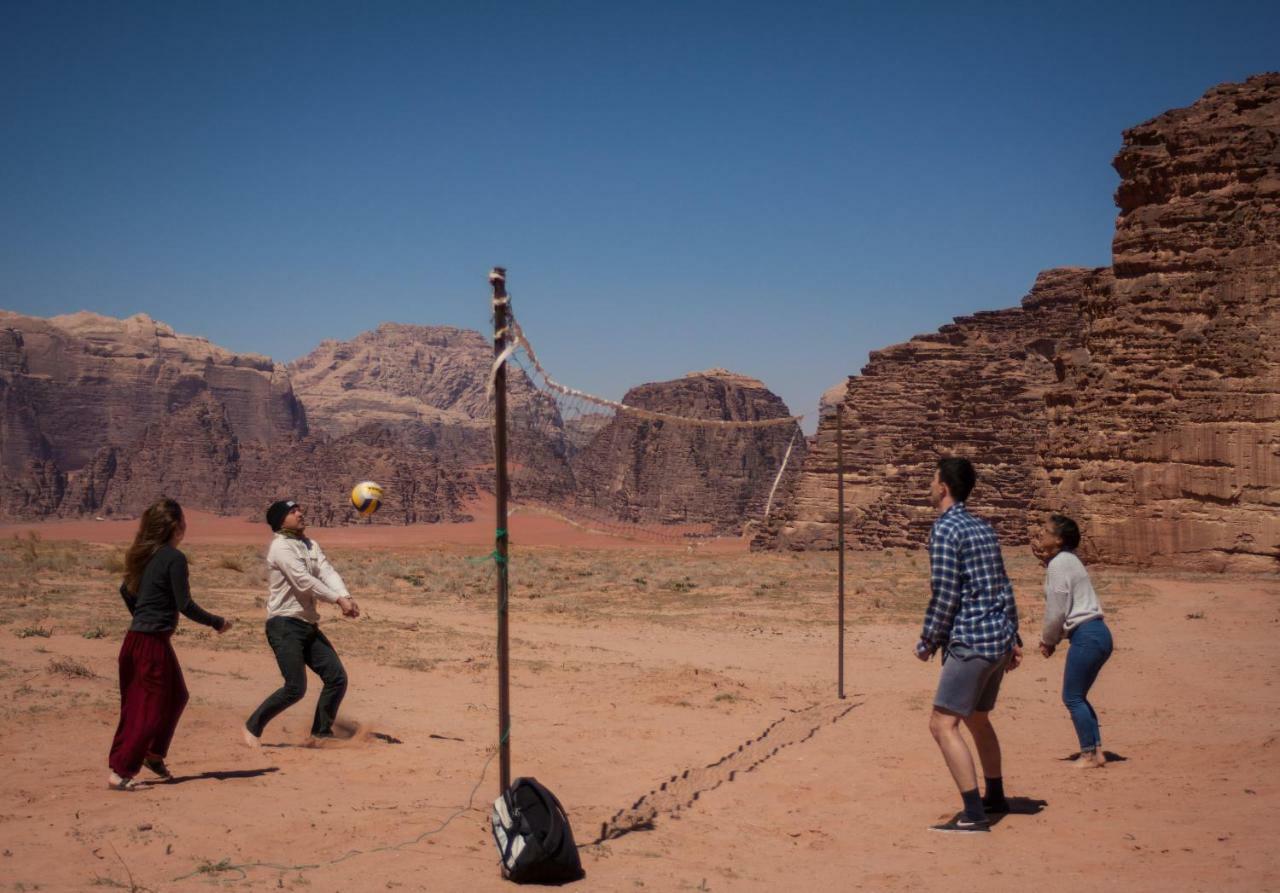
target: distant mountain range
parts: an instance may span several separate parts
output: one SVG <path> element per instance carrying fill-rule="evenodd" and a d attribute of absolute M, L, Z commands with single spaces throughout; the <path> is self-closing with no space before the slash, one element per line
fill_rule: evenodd
<path fill-rule="evenodd" d="M 486 384 L 492 360 L 492 346 L 478 331 L 388 323 L 346 342 L 327 341 L 288 367 L 262 356 L 236 354 L 142 315 L 120 320 L 85 312 L 43 320 L 0 310 L 0 514 L 11 519 L 91 515 L 133 516 L 163 492 L 195 508 L 253 516 L 285 494 L 302 501 L 321 525 L 356 520 L 345 499 L 352 484 L 368 477 L 387 485 L 388 500 L 375 519 L 382 524 L 465 520 L 470 502 L 493 486 L 492 419 Z M 723 532 L 737 531 L 752 511 L 761 508 L 792 432 L 709 437 L 662 423 L 637 425 L 604 413 L 563 420 L 556 404 L 513 366 L 508 386 L 514 496 L 570 511 L 587 510 L 626 522 L 706 525 Z M 789 416 L 786 406 L 759 382 L 719 369 L 643 386 L 626 397 L 647 408 L 701 418 L 746 420 Z"/>

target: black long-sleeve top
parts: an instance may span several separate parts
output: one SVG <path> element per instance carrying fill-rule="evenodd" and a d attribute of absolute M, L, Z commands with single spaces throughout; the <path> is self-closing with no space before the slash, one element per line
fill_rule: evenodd
<path fill-rule="evenodd" d="M 130 631 L 154 633 L 173 631 L 176 627 L 178 611 L 193 621 L 217 629 L 223 625 L 224 619 L 205 611 L 190 596 L 188 564 L 185 554 L 168 543 L 159 549 L 145 567 L 136 597 L 122 583 L 120 593 L 133 618 Z"/>

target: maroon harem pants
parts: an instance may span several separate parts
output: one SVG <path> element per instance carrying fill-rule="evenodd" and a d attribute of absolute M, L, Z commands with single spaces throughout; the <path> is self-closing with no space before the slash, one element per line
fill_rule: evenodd
<path fill-rule="evenodd" d="M 110 751 L 109 766 L 117 775 L 128 778 L 136 776 L 146 755 L 166 756 L 178 722 L 188 701 L 188 692 L 178 660 L 170 642 L 171 632 L 153 633 L 128 631 L 119 654 L 119 679 L 121 698 L 121 715 Z"/>

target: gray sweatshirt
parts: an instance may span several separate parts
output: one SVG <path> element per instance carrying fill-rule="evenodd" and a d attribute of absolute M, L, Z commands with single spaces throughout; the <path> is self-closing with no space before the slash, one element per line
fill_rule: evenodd
<path fill-rule="evenodd" d="M 1086 622 L 1103 617 L 1103 612 L 1087 571 L 1080 559 L 1072 552 L 1060 551 L 1047 565 L 1044 585 L 1046 604 L 1041 640 L 1048 645 L 1057 645 L 1065 635 Z"/>
<path fill-rule="evenodd" d="M 316 624 L 320 618 L 315 604 L 316 600 L 334 603 L 349 594 L 342 580 L 315 541 L 308 539 L 295 539 L 278 532 L 273 538 L 267 554 L 269 595 L 267 605 L 268 619 L 276 617 L 292 617 Z"/>

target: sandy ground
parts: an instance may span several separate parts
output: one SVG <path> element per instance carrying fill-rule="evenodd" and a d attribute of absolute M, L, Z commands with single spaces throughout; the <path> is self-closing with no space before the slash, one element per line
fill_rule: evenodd
<path fill-rule="evenodd" d="M 1280 582 L 1274 578 L 1148 577 L 1117 570 L 1095 570 L 1118 646 L 1093 693 L 1114 762 L 1103 770 L 1077 771 L 1073 731 L 1057 696 L 1064 659 L 1033 656 L 1007 682 L 994 718 L 1005 748 L 1007 788 L 1025 810 L 1001 820 L 990 835 L 959 837 L 929 833 L 926 826 L 955 812 L 959 800 L 925 725 L 938 667 L 910 656 L 926 582 L 920 555 L 851 556 L 846 699 L 837 699 L 832 556 L 701 554 L 684 549 L 539 547 L 514 524 L 518 545 L 513 560 L 513 775 L 534 775 L 558 793 L 570 813 L 591 890 L 914 890 L 961 884 L 984 890 L 1280 890 L 1274 830 L 1280 817 Z M 169 758 L 178 780 L 127 794 L 105 790 L 106 753 L 117 716 L 115 658 L 127 621 L 115 593 L 119 547 L 133 532 L 130 524 L 40 525 L 38 541 L 11 527 L 0 532 L 0 673 L 6 734 L 0 740 L 0 890 L 100 889 L 502 890 L 487 814 L 497 788 L 492 569 L 483 559 L 490 531 L 477 521 L 478 539 L 363 527 L 317 533 L 366 610 L 361 620 L 325 622 L 353 680 L 342 714 L 362 728 L 334 748 L 302 748 L 317 690 L 269 727 L 261 754 L 238 745 L 239 725 L 279 678 L 261 632 L 261 525 L 193 516 L 190 545 L 197 596 L 205 607 L 242 620 L 223 638 L 185 622 L 175 641 L 193 696 Z M 1026 557 L 1010 556 L 1028 630 L 1038 618 L 1037 567 Z"/>
<path fill-rule="evenodd" d="M 672 544 L 673 533 L 653 539 L 643 527 L 633 537 L 568 523 L 537 506 L 515 506 L 510 516 L 509 537 L 524 546 L 550 546 L 606 549 L 653 548 L 656 544 L 708 553 L 746 552 L 749 538 L 701 536 L 688 538 L 688 543 Z M 320 535 L 327 547 L 342 546 L 361 548 L 396 549 L 450 545 L 493 545 L 495 528 L 494 500 L 490 496 L 467 507 L 476 520 L 466 522 L 397 526 L 361 523 L 324 529 Z M 0 540 L 33 535 L 48 541 L 119 545 L 130 543 L 137 530 L 137 520 L 74 520 L 28 523 L 0 523 Z M 185 543 L 190 546 L 255 544 L 267 541 L 271 533 L 263 520 L 218 515 L 188 509 L 187 514 L 189 530 Z M 689 528 L 690 533 L 701 533 L 701 529 Z"/>

